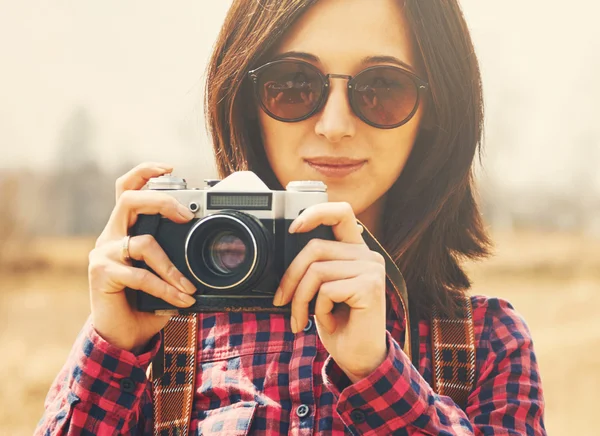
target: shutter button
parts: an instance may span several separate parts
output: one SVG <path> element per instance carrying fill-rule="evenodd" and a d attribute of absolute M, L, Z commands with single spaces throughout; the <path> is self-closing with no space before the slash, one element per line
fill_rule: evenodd
<path fill-rule="evenodd" d="M 307 405 L 303 404 L 302 404 L 296 409 L 296 413 L 298 417 L 303 418 L 310 414 L 310 409 Z"/>
<path fill-rule="evenodd" d="M 313 321 L 309 318 L 308 320 L 308 324 L 306 326 L 303 330 L 305 331 L 303 332 L 309 332 L 311 329 L 313 325 Z"/>
<path fill-rule="evenodd" d="M 355 409 L 351 411 L 350 416 L 353 422 L 360 424 L 364 423 L 366 421 L 366 417 L 364 412 L 359 409 Z"/>
<path fill-rule="evenodd" d="M 123 391 L 127 393 L 133 393 L 135 390 L 135 384 L 131 378 L 123 378 L 120 382 L 120 386 Z"/>

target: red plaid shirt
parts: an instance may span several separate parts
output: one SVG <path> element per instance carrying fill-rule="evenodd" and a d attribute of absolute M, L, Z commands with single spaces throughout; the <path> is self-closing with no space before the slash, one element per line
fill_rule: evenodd
<path fill-rule="evenodd" d="M 530 334 L 523 320 L 505 300 L 473 296 L 473 316 L 476 342 L 477 377 L 465 411 L 461 409 L 449 398 L 437 395 L 431 388 L 431 349 L 430 328 L 427 322 L 420 322 L 420 368 L 415 368 L 402 350 L 404 323 L 396 308 L 390 314 L 387 325 L 388 356 L 378 370 L 353 385 L 330 357 L 320 341 L 312 320 L 303 332 L 293 335 L 285 315 L 246 313 L 199 314 L 198 363 L 190 433 L 206 435 L 307 435 L 311 434 L 356 435 L 544 435 L 542 389 Z M 53 384 L 46 400 L 45 413 L 35 433 L 41 435 L 76 435 L 153 434 L 153 425 L 151 386 L 146 377 L 146 370 L 158 347 L 158 338 L 154 340 L 152 351 L 138 356 L 116 348 L 105 342 L 88 322 L 78 338 L 65 365 Z"/>

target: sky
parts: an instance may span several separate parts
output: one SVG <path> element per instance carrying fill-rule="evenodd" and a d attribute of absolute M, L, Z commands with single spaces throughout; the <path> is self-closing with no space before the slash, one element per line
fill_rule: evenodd
<path fill-rule="evenodd" d="M 202 95 L 205 66 L 230 0 L 179 0 L 171 3 L 159 0 L 103 1 L 80 0 L 28 1 L 0 0 L 0 168 L 24 167 L 39 171 L 51 169 L 61 162 L 58 147 L 65 124 L 78 108 L 85 110 L 94 132 L 90 144 L 100 166 L 110 168 L 124 162 L 163 160 L 188 170 L 212 168 L 212 156 L 202 117 Z M 481 65 L 487 114 L 484 166 L 485 178 L 510 189 L 524 187 L 561 191 L 571 189 L 582 180 L 600 190 L 600 124 L 599 120 L 600 78 L 600 3 L 590 0 L 564 2 L 555 0 L 465 0 L 461 1 Z"/>

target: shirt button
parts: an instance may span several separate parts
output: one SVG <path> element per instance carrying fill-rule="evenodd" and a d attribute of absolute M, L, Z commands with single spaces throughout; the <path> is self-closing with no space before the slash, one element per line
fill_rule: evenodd
<path fill-rule="evenodd" d="M 308 405 L 302 404 L 296 409 L 296 413 L 298 417 L 303 418 L 310 414 L 310 409 Z"/>
<path fill-rule="evenodd" d="M 308 324 L 306 326 L 303 330 L 305 331 L 303 332 L 309 332 L 311 329 L 313 325 L 313 321 L 309 318 L 308 320 Z"/>
<path fill-rule="evenodd" d="M 358 409 L 355 409 L 351 411 L 350 416 L 353 422 L 357 424 L 361 424 L 365 422 L 366 418 L 365 414 L 362 410 Z"/>
<path fill-rule="evenodd" d="M 132 379 L 128 378 L 123 378 L 120 382 L 121 389 L 125 392 L 128 393 L 133 393 L 135 389 L 135 384 Z"/>

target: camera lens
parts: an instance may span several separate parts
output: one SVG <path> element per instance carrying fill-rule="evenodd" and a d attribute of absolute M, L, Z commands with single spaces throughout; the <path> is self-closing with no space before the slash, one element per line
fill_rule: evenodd
<path fill-rule="evenodd" d="M 244 262 L 246 258 L 247 248 L 242 239 L 231 231 L 227 230 L 218 233 L 207 242 L 206 247 L 206 251 L 203 253 L 205 261 L 208 267 L 218 274 L 230 274 L 235 272 Z"/>
<path fill-rule="evenodd" d="M 200 220 L 190 229 L 186 240 L 185 253 L 187 265 L 193 276 L 201 283 L 209 288 L 219 290 L 231 290 L 245 286 L 251 286 L 254 281 L 261 276 L 269 263 L 271 247 L 269 234 L 258 219 L 251 215 L 238 211 L 222 211 L 217 214 L 210 215 Z"/>

